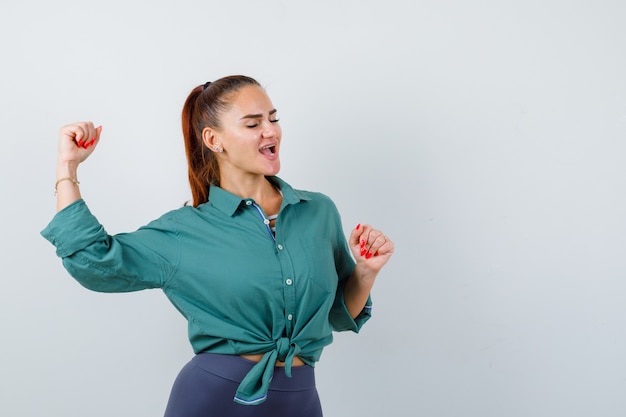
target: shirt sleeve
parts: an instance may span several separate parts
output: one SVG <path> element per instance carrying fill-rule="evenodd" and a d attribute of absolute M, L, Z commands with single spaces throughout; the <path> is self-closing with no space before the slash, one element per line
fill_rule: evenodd
<path fill-rule="evenodd" d="M 41 234 L 56 247 L 56 253 L 62 260 L 64 267 L 80 284 L 89 289 L 100 292 L 126 292 L 163 287 L 176 268 L 180 254 L 178 234 L 169 222 L 163 220 L 167 215 L 132 233 L 124 233 L 116 235 L 109 235 L 98 221 L 91 213 L 83 200 L 78 200 L 58 212 Z"/>
<path fill-rule="evenodd" d="M 364 308 L 358 316 L 353 319 L 345 304 L 344 293 L 345 286 L 348 279 L 354 270 L 355 266 L 355 262 L 352 257 L 351 253 L 342 228 L 340 215 L 333 203 L 333 205 L 336 214 L 334 227 L 335 243 L 334 253 L 335 259 L 335 265 L 339 280 L 335 299 L 329 315 L 330 322 L 334 331 L 351 331 L 358 333 L 363 325 L 370 319 L 372 304 L 371 297 L 369 297 Z"/>

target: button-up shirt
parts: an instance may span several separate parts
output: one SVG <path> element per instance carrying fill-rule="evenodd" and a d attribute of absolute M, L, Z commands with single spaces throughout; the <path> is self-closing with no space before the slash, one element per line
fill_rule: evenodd
<path fill-rule="evenodd" d="M 358 331 L 370 317 L 371 299 L 357 318 L 353 319 L 344 304 L 343 289 L 355 266 L 344 235 L 339 214 L 333 202 L 323 194 L 294 189 L 278 177 L 269 177 L 270 181 L 282 192 L 283 199 L 273 232 L 264 210 L 252 199 L 239 197 L 216 186 L 210 186 L 209 201 L 196 207 L 186 206 L 170 212 L 134 232 L 109 235 L 92 214 L 83 200 L 78 200 L 58 212 L 41 234 L 56 247 L 66 269 L 83 287 L 102 292 L 126 292 L 159 287 L 188 321 L 189 337 L 194 351 L 227 354 L 265 354 L 240 383 L 234 401 L 244 404 L 258 404 L 264 402 L 277 360 L 285 362 L 285 371 L 290 377 L 293 358 L 298 355 L 309 367 L 319 360 L 323 347 L 332 342 L 332 331 Z"/>

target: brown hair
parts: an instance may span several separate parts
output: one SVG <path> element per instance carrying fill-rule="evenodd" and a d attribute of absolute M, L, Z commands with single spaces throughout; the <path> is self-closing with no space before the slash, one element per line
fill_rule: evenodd
<path fill-rule="evenodd" d="M 195 87 L 186 99 L 182 112 L 182 127 L 188 166 L 188 174 L 192 195 L 192 205 L 195 207 L 208 201 L 209 193 L 209 188 L 211 184 L 219 185 L 220 174 L 217 159 L 213 153 L 205 146 L 202 136 L 203 128 L 221 129 L 221 114 L 230 107 L 233 96 L 241 88 L 250 85 L 261 86 L 257 81 L 250 77 L 238 75 L 221 78 L 216 81 Z"/>

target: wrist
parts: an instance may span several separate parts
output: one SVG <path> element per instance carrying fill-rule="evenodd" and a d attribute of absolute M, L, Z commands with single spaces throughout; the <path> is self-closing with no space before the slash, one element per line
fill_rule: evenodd
<path fill-rule="evenodd" d="M 367 282 L 376 280 L 377 272 L 368 267 L 364 262 L 356 262 L 355 268 L 353 274 L 357 279 L 363 282 Z"/>
<path fill-rule="evenodd" d="M 349 285 L 356 289 L 359 289 L 359 291 L 364 291 L 369 292 L 373 286 L 375 282 L 377 274 L 366 268 L 364 268 L 357 264 L 349 280 Z"/>
<path fill-rule="evenodd" d="M 57 161 L 56 174 L 57 179 L 68 177 L 75 179 L 77 178 L 78 163 L 73 161 Z"/>

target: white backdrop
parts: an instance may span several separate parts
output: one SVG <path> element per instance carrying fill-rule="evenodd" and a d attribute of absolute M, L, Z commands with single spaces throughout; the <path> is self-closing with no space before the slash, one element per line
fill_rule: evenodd
<path fill-rule="evenodd" d="M 263 83 L 280 113 L 283 128 L 282 177 L 298 188 L 322 191 L 333 198 L 341 210 L 346 232 L 358 223 L 371 222 L 396 240 L 397 252 L 374 288 L 374 317 L 359 335 L 339 334 L 318 365 L 318 382 L 326 417 L 379 416 L 479 417 L 626 416 L 626 219 L 626 53 L 626 4 L 622 1 L 383 1 L 364 0 L 280 1 L 14 1 L 2 0 L 0 11 L 0 131 L 3 137 L 0 188 L 3 198 L 1 252 L 3 257 L 0 362 L 0 416 L 39 416 L 162 416 L 172 382 L 191 354 L 184 321 L 159 291 L 104 296 L 83 289 L 65 273 L 51 246 L 38 234 L 54 214 L 53 190 L 57 131 L 62 124 L 87 119 L 104 126 L 101 146 L 79 172 L 83 196 L 110 233 L 133 230 L 189 199 L 179 115 L 185 98 L 193 86 L 228 74 L 247 73 Z"/>

